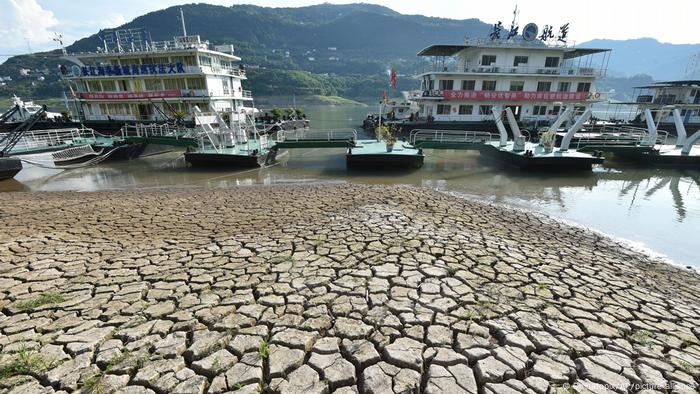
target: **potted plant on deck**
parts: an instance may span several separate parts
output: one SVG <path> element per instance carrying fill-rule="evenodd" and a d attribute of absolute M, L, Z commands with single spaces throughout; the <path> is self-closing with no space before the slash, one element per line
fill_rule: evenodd
<path fill-rule="evenodd" d="M 375 131 L 378 140 L 383 140 L 386 145 L 386 152 L 392 152 L 395 144 L 397 140 L 396 135 L 398 132 L 398 127 L 395 125 L 381 125 L 376 128 Z"/>

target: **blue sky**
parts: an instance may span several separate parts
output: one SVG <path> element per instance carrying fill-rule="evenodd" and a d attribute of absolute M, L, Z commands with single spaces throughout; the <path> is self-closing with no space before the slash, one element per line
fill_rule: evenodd
<path fill-rule="evenodd" d="M 511 20 L 513 9 L 516 3 L 521 11 L 518 20 L 521 26 L 528 22 L 558 25 L 570 22 L 570 39 L 581 42 L 597 38 L 624 39 L 646 37 L 651 37 L 663 42 L 680 43 L 700 43 L 700 35 L 695 28 L 700 14 L 700 0 L 673 0 L 665 2 L 660 6 L 632 0 L 588 0 L 584 2 L 528 0 L 491 0 L 487 2 L 468 0 L 362 0 L 383 5 L 405 14 L 416 14 L 457 19 L 478 18 L 488 23 L 494 23 L 501 19 L 505 25 Z M 0 62 L 6 59 L 2 56 L 58 48 L 53 39 L 56 33 L 60 33 L 67 44 L 96 32 L 100 29 L 115 27 L 127 22 L 142 14 L 175 5 L 189 3 L 194 1 L 138 0 L 0 0 Z M 197 0 L 208 3 L 228 6 L 233 4 L 248 3 L 264 6 L 279 7 L 301 6 L 322 3 L 317 0 L 263 0 L 241 1 Z M 352 2 L 330 0 L 326 2 L 342 4 Z"/>

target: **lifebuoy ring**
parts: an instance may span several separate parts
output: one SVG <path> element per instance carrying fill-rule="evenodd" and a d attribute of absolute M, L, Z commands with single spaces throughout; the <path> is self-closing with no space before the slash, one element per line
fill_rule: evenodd
<path fill-rule="evenodd" d="M 600 93 L 596 92 L 594 95 L 595 100 L 596 99 L 600 98 Z"/>

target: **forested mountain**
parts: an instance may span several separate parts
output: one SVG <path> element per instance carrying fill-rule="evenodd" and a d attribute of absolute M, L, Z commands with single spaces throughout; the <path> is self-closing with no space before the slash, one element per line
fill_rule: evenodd
<path fill-rule="evenodd" d="M 612 52 L 609 68 L 618 74 L 629 76 L 640 74 L 648 74 L 658 80 L 689 79 L 700 79 L 700 44 L 689 44 L 677 45 L 660 42 L 652 38 L 641 38 L 629 40 L 593 40 L 581 45 L 588 47 L 611 48 Z"/>
<path fill-rule="evenodd" d="M 296 8 L 271 8 L 248 5 L 220 6 L 205 4 L 194 4 L 172 7 L 143 15 L 118 28 L 143 28 L 150 32 L 152 41 L 171 40 L 173 36 L 181 35 L 180 8 L 184 11 L 188 34 L 197 34 L 214 44 L 233 44 L 250 71 L 247 86 L 258 95 L 330 94 L 356 98 L 378 96 L 388 82 L 387 72 L 394 64 L 399 74 L 399 89 L 416 88 L 417 82 L 408 78 L 415 70 L 416 52 L 431 44 L 460 44 L 466 36 L 485 37 L 491 26 L 476 19 L 458 20 L 401 14 L 385 7 L 363 3 L 342 5 L 323 4 Z M 656 79 L 682 78 L 681 71 L 693 53 L 700 51 L 700 46 L 662 44 L 649 39 L 622 41 L 596 40 L 581 45 L 613 48 L 610 66 L 611 74 L 621 78 L 610 84 L 624 90 L 625 77 L 645 73 Z M 0 87 L 0 96 L 19 95 L 37 97 L 60 96 L 65 87 L 60 83 L 57 68 L 61 60 L 58 51 L 12 57 L 0 66 L 0 77 L 9 76 L 13 80 Z M 105 30 L 69 45 L 68 52 L 92 51 L 101 46 Z M 32 70 L 29 75 L 20 75 L 20 69 Z"/>

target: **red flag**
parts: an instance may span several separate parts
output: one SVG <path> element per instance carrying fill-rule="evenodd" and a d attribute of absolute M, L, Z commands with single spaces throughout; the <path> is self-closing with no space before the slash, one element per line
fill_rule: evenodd
<path fill-rule="evenodd" d="M 386 88 L 383 93 L 383 98 L 385 105 L 388 102 Z"/>
<path fill-rule="evenodd" d="M 392 88 L 396 88 L 396 79 L 397 75 L 396 74 L 396 70 L 394 66 L 392 64 L 391 75 L 391 80 L 390 85 Z"/>

